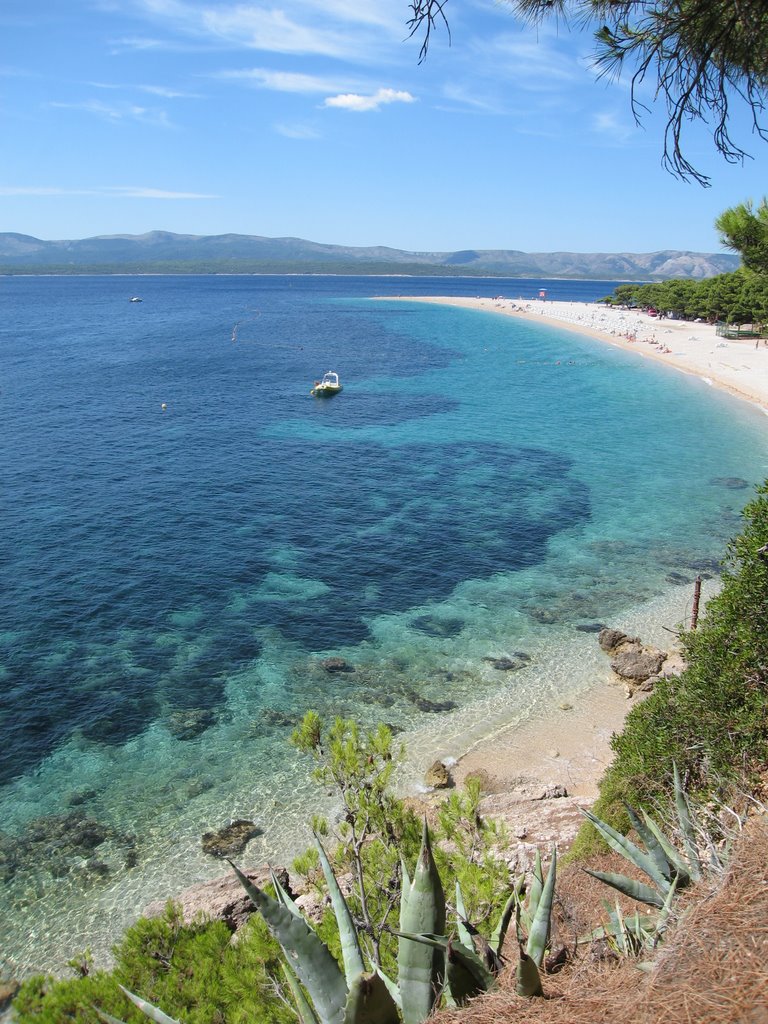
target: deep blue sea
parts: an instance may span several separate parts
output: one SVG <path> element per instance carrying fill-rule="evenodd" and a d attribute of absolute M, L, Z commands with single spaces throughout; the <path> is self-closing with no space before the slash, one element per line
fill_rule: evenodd
<path fill-rule="evenodd" d="M 555 661 L 575 689 L 591 682 L 578 665 L 595 638 L 575 627 L 619 620 L 633 608 L 685 592 L 696 573 L 713 574 L 754 485 L 768 474 L 768 421 L 763 414 L 691 377 L 574 333 L 508 317 L 386 298 L 428 295 L 498 295 L 592 301 L 613 290 L 608 282 L 276 276 L 104 277 L 0 277 L 0 572 L 0 929 L 5 971 L 58 967 L 86 945 L 102 951 L 147 902 L 222 871 L 200 848 L 200 834 L 238 817 L 254 820 L 261 831 L 244 858 L 287 857 L 315 799 L 306 766 L 286 742 L 292 725 L 308 708 L 419 732 L 426 751 L 460 753 L 462 736 L 524 711 L 552 687 Z M 339 371 L 345 390 L 330 401 L 310 397 L 312 382 L 328 369 Z M 532 657 L 524 672 L 500 673 L 486 659 L 518 651 Z M 343 657 L 355 671 L 328 673 L 322 660 Z"/>

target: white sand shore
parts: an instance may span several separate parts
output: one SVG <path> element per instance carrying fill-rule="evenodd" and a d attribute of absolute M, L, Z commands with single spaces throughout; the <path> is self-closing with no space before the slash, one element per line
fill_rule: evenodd
<path fill-rule="evenodd" d="M 611 309 L 597 303 L 516 300 L 505 298 L 433 297 L 409 297 L 404 301 L 435 303 L 516 317 L 573 330 L 697 376 L 711 384 L 768 411 L 768 345 L 764 342 L 726 340 L 718 337 L 714 325 L 654 318 L 638 311 Z M 513 789 L 521 775 L 566 785 L 571 795 L 590 798 L 597 796 L 597 783 L 612 757 L 610 735 L 620 731 L 632 702 L 626 700 L 620 688 L 597 680 L 595 686 L 581 694 L 565 712 L 554 707 L 549 714 L 500 730 L 476 743 L 460 757 L 453 776 L 460 785 L 469 772 L 491 773 L 499 790 Z"/>
<path fill-rule="evenodd" d="M 768 411 L 768 345 L 761 341 L 757 347 L 754 340 L 726 340 L 717 336 L 715 327 L 709 324 L 653 318 L 642 312 L 614 309 L 593 303 L 518 300 L 503 298 L 436 297 L 409 297 L 407 301 L 424 302 L 455 306 L 522 318 L 574 330 L 643 356 L 663 362 L 681 371 L 698 376 L 714 386 L 721 388 Z"/>

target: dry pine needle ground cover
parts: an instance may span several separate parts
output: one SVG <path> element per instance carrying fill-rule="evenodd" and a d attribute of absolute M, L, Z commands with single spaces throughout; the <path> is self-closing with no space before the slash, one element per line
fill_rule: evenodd
<path fill-rule="evenodd" d="M 768 1024 L 768 815 L 753 816 L 736 843 L 726 875 L 715 890 L 710 883 L 701 883 L 678 902 L 679 916 L 658 954 L 651 974 L 641 972 L 629 961 L 612 962 L 598 959 L 584 950 L 560 974 L 543 978 L 547 999 L 525 1000 L 514 993 L 514 966 L 507 968 L 499 989 L 460 1011 L 446 1011 L 434 1017 L 437 1024 L 634 1024 Z M 613 898 L 606 887 L 573 868 L 563 873 L 559 906 L 558 944 L 568 944 L 568 932 L 584 926 L 583 915 L 592 913 L 585 931 L 595 925 L 603 897 Z"/>

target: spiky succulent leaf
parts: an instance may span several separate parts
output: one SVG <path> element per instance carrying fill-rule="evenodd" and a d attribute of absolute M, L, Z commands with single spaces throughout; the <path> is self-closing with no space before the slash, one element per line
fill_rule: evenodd
<path fill-rule="evenodd" d="M 381 978 L 383 981 L 398 1008 L 402 1009 L 402 1005 L 401 994 L 398 985 L 383 972 L 380 967 L 376 966 L 375 971 Z"/>
<path fill-rule="evenodd" d="M 230 862 L 236 874 L 255 906 L 261 914 L 274 938 L 279 942 L 290 965 L 307 991 L 317 1014 L 322 1024 L 341 1024 L 347 997 L 347 988 L 344 977 L 336 961 L 322 942 L 302 917 L 298 918 L 280 903 L 270 897 L 250 881 L 234 864 Z"/>
<path fill-rule="evenodd" d="M 119 1019 L 104 1011 L 94 1006 L 93 1008 L 95 1011 L 99 1019 L 104 1024 L 126 1024 L 123 1020 Z"/>
<path fill-rule="evenodd" d="M 463 1006 L 470 999 L 495 986 L 495 977 L 474 954 L 474 950 L 466 947 L 462 943 L 449 941 L 446 947 L 446 981 L 451 1000 L 456 1006 Z"/>
<path fill-rule="evenodd" d="M 532 958 L 527 955 L 521 945 L 519 959 L 516 970 L 516 993 L 521 996 L 529 998 L 543 995 L 543 989 L 538 968 Z"/>
<path fill-rule="evenodd" d="M 495 980 L 494 976 L 474 949 L 464 945 L 453 937 L 437 934 L 419 933 L 395 933 L 401 936 L 437 950 L 441 950 L 450 955 L 458 962 L 465 966 L 475 977 L 482 986 L 482 990 L 486 990 L 494 984 Z"/>
<path fill-rule="evenodd" d="M 397 1006 L 390 993 L 383 979 L 377 972 L 357 975 L 351 984 L 342 1024 L 399 1024 L 400 1018 Z"/>
<path fill-rule="evenodd" d="M 646 904 L 660 908 L 664 906 L 665 897 L 656 890 L 643 883 L 620 874 L 593 870 L 585 868 L 586 873 L 630 897 Z"/>
<path fill-rule="evenodd" d="M 286 891 L 271 866 L 269 868 L 271 881 L 276 893 L 276 898 L 289 910 L 297 917 L 302 917 L 300 909 Z"/>
<path fill-rule="evenodd" d="M 671 882 L 676 873 L 669 861 L 664 849 L 653 830 L 649 826 L 648 818 L 644 809 L 642 812 L 644 821 L 630 805 L 625 803 L 624 805 L 631 822 L 636 832 L 646 847 L 664 878 Z"/>
<path fill-rule="evenodd" d="M 400 937 L 398 951 L 399 985 L 401 992 L 404 1024 L 420 1024 L 431 1012 L 441 985 L 443 970 L 443 955 L 438 951 L 405 937 Z M 443 934 L 445 930 L 445 897 L 432 853 L 429 835 L 425 819 L 423 827 L 422 844 L 414 875 L 401 911 L 401 931 L 405 933 L 428 933 Z"/>
<path fill-rule="evenodd" d="M 177 1020 L 167 1015 L 161 1010 L 133 993 L 121 985 L 119 985 L 120 989 L 135 1006 L 151 1020 L 158 1024 L 180 1024 Z"/>
<path fill-rule="evenodd" d="M 351 987 L 353 980 L 364 972 L 364 966 L 356 929 L 347 904 L 319 837 L 315 834 L 315 842 L 319 855 L 321 865 L 328 887 L 333 909 L 339 930 L 345 974 L 347 986 Z"/>
<path fill-rule="evenodd" d="M 497 954 L 500 955 L 509 925 L 515 912 L 515 908 L 520 898 L 520 894 L 524 881 L 524 876 L 520 876 L 512 892 L 509 896 L 495 927 L 490 940 L 490 944 Z"/>
<path fill-rule="evenodd" d="M 457 879 L 456 884 L 456 904 L 457 932 L 461 943 L 468 948 L 474 948 L 473 938 L 467 925 L 467 917 L 459 882 Z"/>
<path fill-rule="evenodd" d="M 541 967 L 549 936 L 551 915 L 555 888 L 557 857 L 556 848 L 553 847 L 551 863 L 543 887 L 529 933 L 526 948 L 527 955 L 533 959 L 537 967 Z"/>
<path fill-rule="evenodd" d="M 671 881 L 676 879 L 678 887 L 683 887 L 689 884 L 691 880 L 689 866 L 681 854 L 663 833 L 655 821 L 643 810 L 643 815 L 648 829 L 654 836 L 665 853 L 673 871 Z"/>
<path fill-rule="evenodd" d="M 640 849 L 637 845 L 586 809 L 581 811 L 603 836 L 610 847 L 645 873 L 654 883 L 663 895 L 667 893 L 670 883 L 658 868 L 652 856 L 648 853 Z"/>
<path fill-rule="evenodd" d="M 614 910 L 608 909 L 608 923 L 597 927 L 588 933 L 581 936 L 576 940 L 578 944 L 595 941 L 611 937 L 615 938 L 619 927 L 619 923 Z M 655 931 L 659 917 L 652 915 L 637 915 L 638 927 L 651 934 Z"/>
<path fill-rule="evenodd" d="M 537 848 L 534 861 L 531 885 L 526 903 L 526 909 L 531 923 L 535 915 L 544 885 L 542 864 L 540 852 Z"/>
<path fill-rule="evenodd" d="M 681 783 L 677 766 L 673 762 L 673 775 L 675 802 L 678 818 L 686 852 L 690 865 L 691 876 L 695 881 L 701 878 L 702 869 L 699 857 L 695 833 L 693 826 L 691 810 Z"/>
<path fill-rule="evenodd" d="M 285 977 L 292 994 L 295 1004 L 296 1011 L 302 1024 L 319 1024 L 318 1019 L 301 986 L 295 974 L 286 961 L 284 961 L 281 966 Z"/>

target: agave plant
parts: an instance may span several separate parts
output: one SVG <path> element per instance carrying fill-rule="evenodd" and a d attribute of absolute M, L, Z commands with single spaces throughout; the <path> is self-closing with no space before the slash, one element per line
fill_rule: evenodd
<path fill-rule="evenodd" d="M 340 935 L 343 969 L 304 918 L 299 909 L 272 872 L 275 899 L 251 882 L 233 863 L 232 868 L 284 952 L 284 973 L 302 1024 L 401 1024 L 421 1024 L 432 1012 L 444 993 L 449 1004 L 461 1006 L 470 998 L 493 987 L 501 962 L 501 949 L 519 894 L 512 894 L 489 941 L 466 919 L 461 893 L 457 886 L 457 935 L 446 935 L 446 899 L 432 853 L 429 832 L 424 822 L 421 849 L 412 880 L 404 864 L 398 936 L 398 981 L 391 980 L 377 967 L 366 970 L 355 922 L 318 836 L 315 841 Z M 124 989 L 128 997 L 156 1024 L 179 1024 L 157 1008 Z M 115 1019 L 102 1014 L 105 1024 L 122 1024 Z"/>
<path fill-rule="evenodd" d="M 588 811 L 582 811 L 613 850 L 618 853 L 646 875 L 651 884 L 639 881 L 622 874 L 585 869 L 592 876 L 630 897 L 657 909 L 654 914 L 623 916 L 619 906 L 607 906 L 607 922 L 587 935 L 586 940 L 608 938 L 618 952 L 624 955 L 635 955 L 642 950 L 655 947 L 662 938 L 668 922 L 674 898 L 678 890 L 701 878 L 704 868 L 698 849 L 695 818 L 679 776 L 677 766 L 673 765 L 674 803 L 683 850 L 679 849 L 645 810 L 638 811 L 625 804 L 630 820 L 640 842 L 634 842 Z M 710 858 L 713 868 L 722 869 L 722 863 L 714 846 L 710 843 Z"/>
<path fill-rule="evenodd" d="M 632 863 L 650 879 L 651 885 L 630 878 L 624 875 L 586 869 L 588 873 L 634 899 L 663 910 L 675 891 L 701 878 L 702 864 L 698 852 L 691 808 L 680 781 L 676 764 L 673 768 L 674 796 L 679 829 L 683 840 L 684 852 L 678 849 L 670 838 L 664 835 L 659 825 L 643 809 L 639 812 L 626 804 L 626 809 L 634 829 L 643 845 L 637 844 L 588 811 L 582 811 L 613 850 Z"/>
<path fill-rule="evenodd" d="M 552 908 L 554 899 L 557 861 L 557 852 L 554 846 L 546 880 L 543 875 L 541 856 L 537 850 L 534 866 L 532 882 L 524 901 L 521 882 L 515 889 L 517 899 L 515 917 L 519 948 L 519 958 L 516 975 L 516 992 L 525 997 L 539 996 L 543 993 L 540 970 L 549 941 Z M 521 941 L 521 925 L 528 936 L 525 944 Z"/>

